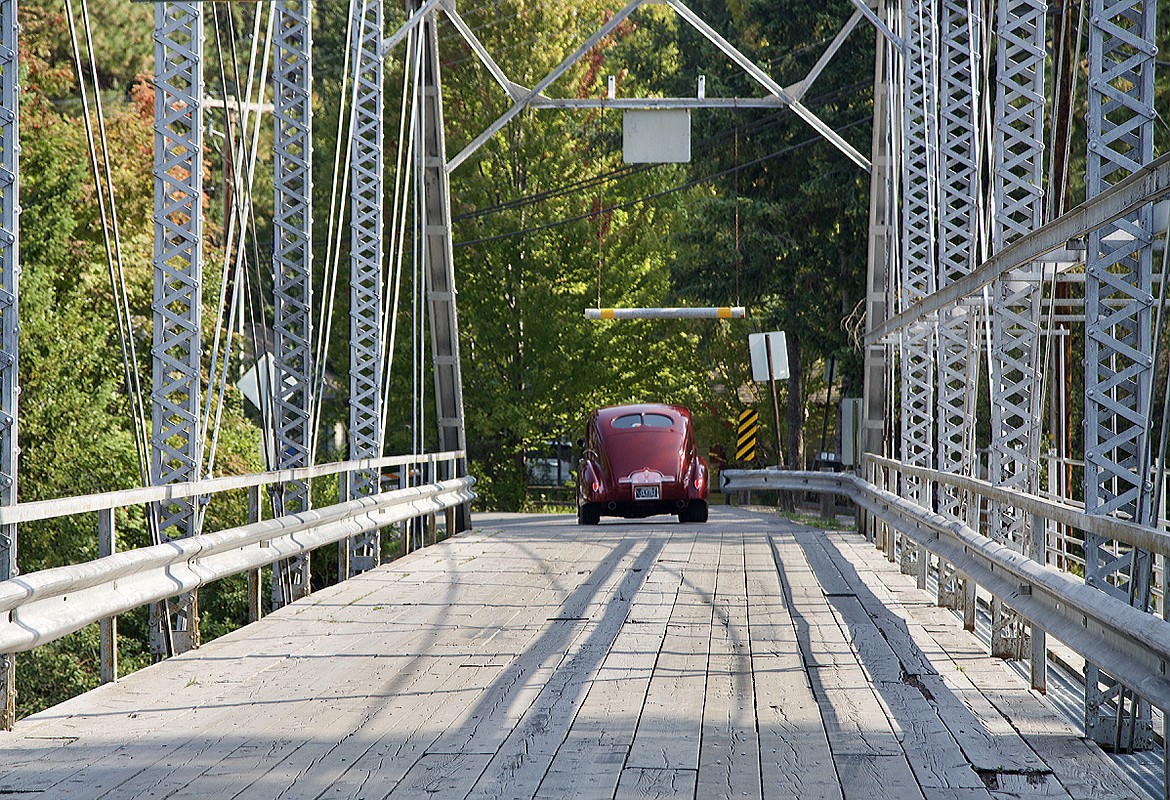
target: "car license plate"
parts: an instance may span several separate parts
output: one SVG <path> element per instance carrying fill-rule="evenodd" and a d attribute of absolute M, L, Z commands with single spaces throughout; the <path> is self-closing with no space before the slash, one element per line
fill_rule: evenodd
<path fill-rule="evenodd" d="M 634 500 L 657 500 L 660 496 L 660 487 L 656 485 L 651 485 L 647 486 L 634 486 Z"/>

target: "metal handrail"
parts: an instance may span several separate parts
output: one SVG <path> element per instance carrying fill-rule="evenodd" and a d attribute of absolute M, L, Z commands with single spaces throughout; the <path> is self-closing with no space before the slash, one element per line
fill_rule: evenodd
<path fill-rule="evenodd" d="M 0 652 L 15 652 L 30 649 L 76 631 L 96 621 L 193 590 L 212 581 L 259 568 L 377 528 L 464 504 L 475 498 L 472 476 L 415 487 L 403 488 L 300 513 L 115 554 L 87 562 L 39 571 L 0 582 Z"/>
<path fill-rule="evenodd" d="M 910 465 L 882 457 L 866 455 L 866 463 L 923 479 L 936 482 L 980 495 L 990 500 L 1010 505 L 1027 513 L 1034 514 L 1107 539 L 1114 539 L 1136 547 L 1170 557 L 1170 535 L 1163 531 L 1112 516 L 1088 514 L 1080 507 L 992 484 L 984 480 Z"/>
<path fill-rule="evenodd" d="M 340 473 L 412 464 L 432 464 L 457 461 L 465 457 L 465 451 L 458 450 L 424 454 L 365 459 L 243 475 L 212 478 L 196 481 L 130 489 L 66 498 L 28 502 L 0 508 L 0 526 L 62 517 L 70 515 L 210 494 L 255 486 L 306 480 Z"/>

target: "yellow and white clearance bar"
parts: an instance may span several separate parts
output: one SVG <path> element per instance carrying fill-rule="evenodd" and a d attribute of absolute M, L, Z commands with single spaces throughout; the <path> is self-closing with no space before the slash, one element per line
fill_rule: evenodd
<path fill-rule="evenodd" d="M 746 308 L 741 306 L 731 307 L 681 308 L 585 308 L 585 318 L 590 319 L 612 320 L 629 319 L 743 319 L 746 315 Z"/>

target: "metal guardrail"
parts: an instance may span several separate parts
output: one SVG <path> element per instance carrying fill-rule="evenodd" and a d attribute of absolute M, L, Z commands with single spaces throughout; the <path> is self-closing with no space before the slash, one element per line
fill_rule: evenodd
<path fill-rule="evenodd" d="M 388 467 L 451 464 L 450 478 L 454 476 L 454 464 L 465 458 L 465 452 L 460 450 L 433 453 L 358 460 L 244 475 L 213 478 L 197 481 L 115 491 L 75 497 L 29 502 L 0 508 L 0 526 L 61 517 L 122 507 L 212 494 L 230 490 L 298 481 L 363 470 L 380 470 Z"/>
<path fill-rule="evenodd" d="M 464 504 L 474 499 L 474 478 L 463 477 L 422 486 L 399 489 L 310 511 L 118 553 L 84 563 L 43 570 L 0 582 L 0 652 L 15 652 L 30 649 L 74 632 L 94 622 L 198 588 L 214 580 L 255 569 L 370 530 Z M 329 471 L 340 472 L 358 465 L 379 466 L 419 462 L 416 457 L 330 465 Z M 239 479 L 220 479 L 220 490 L 256 484 L 254 478 L 309 471 L 293 470 Z M 212 481 L 205 481 L 188 485 L 197 494 Z"/>
<path fill-rule="evenodd" d="M 926 550 L 946 560 L 1020 614 L 1128 686 L 1159 708 L 1170 709 L 1170 678 L 1166 675 L 1170 657 L 1170 622 L 1133 607 L 1085 583 L 1077 577 L 1031 559 L 984 536 L 964 524 L 917 505 L 851 474 L 768 470 L 724 470 L 720 477 L 722 491 L 773 490 L 830 493 L 846 498 Z M 922 469 L 923 477 L 942 482 L 961 481 L 976 493 L 994 490 L 997 501 L 1010 502 L 1031 513 L 1090 531 L 1097 525 L 1108 525 L 1109 536 L 1165 554 L 1170 536 L 1120 520 L 1088 515 L 1074 508 L 1036 497 L 1003 490 L 982 482 Z M 882 459 L 873 463 L 909 473 L 912 468 Z"/>

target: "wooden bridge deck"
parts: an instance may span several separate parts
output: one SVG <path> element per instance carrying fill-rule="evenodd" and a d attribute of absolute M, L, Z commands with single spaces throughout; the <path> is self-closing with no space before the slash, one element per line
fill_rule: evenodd
<path fill-rule="evenodd" d="M 714 507 L 709 525 L 679 525 L 667 519 L 579 528 L 568 517 L 480 515 L 475 530 L 289 606 L 254 625 L 23 721 L 12 734 L 0 734 L 0 796 L 103 798 L 658 798 L 922 798 L 1137 798 L 1140 792 L 1003 663 L 987 657 L 981 644 L 855 534 L 814 532 L 774 516 Z"/>

